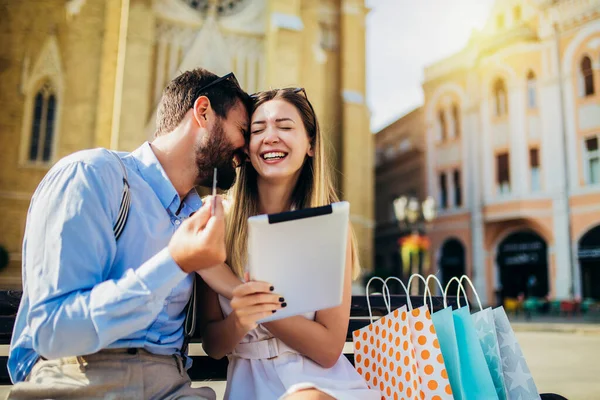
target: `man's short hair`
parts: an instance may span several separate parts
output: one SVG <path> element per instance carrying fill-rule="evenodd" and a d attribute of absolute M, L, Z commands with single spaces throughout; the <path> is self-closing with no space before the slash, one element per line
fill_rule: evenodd
<path fill-rule="evenodd" d="M 211 106 L 219 117 L 226 119 L 229 111 L 240 101 L 250 115 L 252 105 L 249 95 L 245 92 L 232 80 L 226 79 L 204 90 L 203 88 L 220 77 L 202 68 L 198 68 L 183 73 L 172 80 L 164 90 L 158 107 L 156 123 L 156 137 L 174 130 L 183 119 L 186 113 L 192 108 L 197 98 L 203 95 L 210 100 Z"/>

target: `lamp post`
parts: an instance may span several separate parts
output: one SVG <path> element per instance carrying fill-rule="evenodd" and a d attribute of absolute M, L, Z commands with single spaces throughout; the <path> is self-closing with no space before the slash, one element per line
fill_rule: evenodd
<path fill-rule="evenodd" d="M 410 235 L 399 238 L 399 248 L 403 263 L 403 275 L 421 273 L 421 254 L 426 252 L 429 247 L 429 241 L 426 236 L 426 226 L 436 217 L 436 206 L 434 198 L 430 196 L 420 203 L 416 197 L 410 197 L 402 196 L 397 198 L 393 202 L 395 217 L 402 236 L 402 232 L 410 232 Z M 412 294 L 418 294 L 418 287 L 410 288 Z M 423 265 L 429 260 L 427 253 L 423 258 Z"/>

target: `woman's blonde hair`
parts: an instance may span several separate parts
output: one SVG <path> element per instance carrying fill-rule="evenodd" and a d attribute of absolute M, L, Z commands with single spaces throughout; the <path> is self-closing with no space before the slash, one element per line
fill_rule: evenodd
<path fill-rule="evenodd" d="M 339 201 L 331 176 L 330 168 L 327 162 L 325 148 L 315 113 L 305 94 L 304 90 L 286 89 L 279 89 L 261 92 L 253 97 L 255 110 L 261 105 L 272 100 L 283 100 L 296 107 L 301 117 L 314 153 L 314 157 L 306 157 L 295 188 L 292 194 L 292 204 L 295 209 L 309 208 L 326 205 Z M 257 179 L 257 173 L 250 162 L 246 162 L 238 170 L 236 182 L 226 195 L 227 204 L 226 211 L 226 235 L 227 263 L 236 275 L 242 278 L 244 274 L 245 266 L 247 262 L 248 218 L 259 214 Z M 355 234 L 350 226 L 351 232 L 352 262 L 352 269 L 353 279 L 357 278 L 360 272 L 360 268 Z"/>

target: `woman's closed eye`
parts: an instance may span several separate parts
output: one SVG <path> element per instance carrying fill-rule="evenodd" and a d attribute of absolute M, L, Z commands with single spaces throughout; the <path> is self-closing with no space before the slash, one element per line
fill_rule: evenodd
<path fill-rule="evenodd" d="M 278 126 L 277 129 L 283 131 L 290 131 L 294 129 L 294 127 L 292 126 Z M 256 128 L 251 130 L 251 134 L 258 134 L 262 133 L 265 129 L 264 127 L 259 127 L 261 128 Z"/>

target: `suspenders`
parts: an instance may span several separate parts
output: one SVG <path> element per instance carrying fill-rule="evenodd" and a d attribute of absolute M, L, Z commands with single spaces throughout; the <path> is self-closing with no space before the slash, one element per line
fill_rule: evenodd
<path fill-rule="evenodd" d="M 127 171 L 120 157 L 115 152 L 109 151 L 119 161 L 123 174 L 123 189 L 121 197 L 121 201 L 117 219 L 113 226 L 114 235 L 116 240 L 118 240 L 123 231 L 128 218 L 131 202 L 130 185 L 129 186 Z M 196 325 L 196 281 L 197 277 L 194 275 L 193 285 L 191 297 L 186 306 L 186 314 L 183 327 L 184 329 L 184 338 L 182 347 L 180 351 L 183 357 L 186 355 L 190 340 L 194 334 Z"/>
<path fill-rule="evenodd" d="M 128 181 L 128 177 L 126 169 L 120 157 L 114 152 L 110 151 L 111 154 L 118 160 L 122 170 L 123 174 L 123 189 L 120 206 L 117 219 L 113 226 L 113 230 L 114 234 L 116 240 L 118 240 L 124 228 L 127 221 L 130 206 L 131 202 L 130 191 L 130 187 Z"/>

